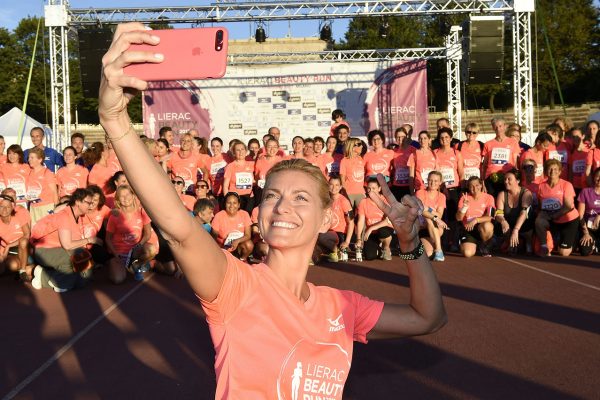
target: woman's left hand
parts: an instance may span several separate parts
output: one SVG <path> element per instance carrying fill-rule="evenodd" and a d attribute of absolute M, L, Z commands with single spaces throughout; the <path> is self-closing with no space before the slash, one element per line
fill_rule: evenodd
<path fill-rule="evenodd" d="M 398 237 L 401 251 L 405 252 L 413 250 L 419 243 L 418 233 L 420 228 L 420 223 L 419 218 L 422 214 L 424 208 L 420 200 L 413 196 L 405 195 L 399 203 L 394 196 L 387 185 L 384 176 L 378 173 L 377 179 L 381 188 L 383 197 L 386 199 L 387 203 L 382 199 L 380 195 L 372 191 L 369 192 L 369 196 L 374 203 L 383 211 L 392 224 Z"/>

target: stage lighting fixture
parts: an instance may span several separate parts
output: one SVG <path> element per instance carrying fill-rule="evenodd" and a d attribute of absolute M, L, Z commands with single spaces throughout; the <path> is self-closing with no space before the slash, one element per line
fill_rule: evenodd
<path fill-rule="evenodd" d="M 265 30 L 263 26 L 259 26 L 256 30 L 255 35 L 255 39 L 257 43 L 264 43 L 266 40 L 266 34 Z"/>
<path fill-rule="evenodd" d="M 320 31 L 320 40 L 327 41 L 325 42 L 330 42 L 332 39 L 332 31 L 331 24 L 326 22 L 322 27 Z"/>

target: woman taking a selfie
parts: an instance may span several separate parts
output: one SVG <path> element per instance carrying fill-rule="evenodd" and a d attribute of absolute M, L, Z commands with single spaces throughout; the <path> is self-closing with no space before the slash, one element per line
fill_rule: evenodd
<path fill-rule="evenodd" d="M 185 209 L 164 173 L 145 150 L 143 144 L 131 128 L 126 106 L 131 96 L 123 88 L 146 89 L 148 83 L 124 74 L 123 67 L 133 62 L 160 62 L 154 53 L 127 51 L 132 42 L 158 44 L 158 39 L 137 22 L 118 26 L 112 45 L 103 59 L 103 74 L 100 92 L 99 110 L 100 120 L 110 139 L 132 186 L 154 222 L 171 238 L 169 244 L 192 289 L 201 300 L 216 351 L 215 365 L 217 379 L 216 398 L 273 398 L 294 392 L 299 397 L 317 392 L 293 379 L 302 376 L 309 364 L 317 364 L 337 372 L 336 377 L 322 377 L 333 389 L 330 398 L 340 399 L 352 358 L 353 340 L 365 342 L 369 339 L 418 335 L 438 330 L 445 322 L 446 318 L 438 283 L 418 239 L 418 217 L 421 212 L 420 202 L 408 196 L 399 203 L 394 199 L 381 177 L 388 205 L 376 196 L 377 202 L 395 227 L 411 281 L 411 305 L 383 304 L 353 292 L 312 285 L 306 281 L 309 260 L 319 232 L 325 232 L 331 224 L 330 198 L 326 180 L 317 168 L 302 160 L 283 161 L 274 166 L 267 176 L 258 218 L 260 231 L 269 248 L 266 263 L 249 266 L 223 251 Z"/>

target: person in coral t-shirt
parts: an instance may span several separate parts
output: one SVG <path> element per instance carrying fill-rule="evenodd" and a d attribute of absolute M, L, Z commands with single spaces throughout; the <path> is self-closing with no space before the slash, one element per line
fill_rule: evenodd
<path fill-rule="evenodd" d="M 33 224 L 53 210 L 58 201 L 58 194 L 56 178 L 54 174 L 44 165 L 44 151 L 36 147 L 29 150 L 29 162 L 31 169 L 27 181 L 27 192 L 26 197 L 29 202 L 29 210 L 31 214 Z"/>
<path fill-rule="evenodd" d="M 177 176 L 183 179 L 185 183 L 184 191 L 193 190 L 193 186 L 197 182 L 198 170 L 202 171 L 203 176 L 208 176 L 208 170 L 201 158 L 199 153 L 192 151 L 192 143 L 194 140 L 191 134 L 187 133 L 182 136 L 180 141 L 181 147 L 179 151 L 173 153 L 167 163 L 167 168 L 173 178 Z"/>
<path fill-rule="evenodd" d="M 232 163 L 228 164 L 225 170 L 223 188 L 223 194 L 225 195 L 229 192 L 236 192 L 240 197 L 241 205 L 241 209 L 249 213 L 252 211 L 253 205 L 252 189 L 254 184 L 254 162 L 245 160 L 246 154 L 246 145 L 242 143 L 238 143 L 234 145 L 233 150 L 235 154 L 235 159 Z"/>
<path fill-rule="evenodd" d="M 426 188 L 428 176 L 430 172 L 436 168 L 436 161 L 435 156 L 430 147 L 430 139 L 427 131 L 419 132 L 418 140 L 421 147 L 409 156 L 408 164 L 414 188 L 411 188 L 411 193 L 423 188 Z"/>
<path fill-rule="evenodd" d="M 537 166 L 535 173 L 535 180 L 538 184 L 545 179 L 543 172 L 543 167 L 544 161 L 549 149 L 552 144 L 552 138 L 548 133 L 542 132 L 536 137 L 534 146 L 528 150 L 523 153 L 520 159 L 521 163 L 526 160 L 531 159 L 535 161 Z"/>
<path fill-rule="evenodd" d="M 444 261 L 445 259 L 441 244 L 441 238 L 448 226 L 442 219 L 446 205 L 446 196 L 439 191 L 442 183 L 442 174 L 438 171 L 433 171 L 429 173 L 427 189 L 421 189 L 416 193 L 416 197 L 421 200 L 424 206 L 423 216 L 426 222 L 422 229 L 426 229 L 429 236 L 421 239 L 425 247 L 426 252 L 430 258 L 432 255 L 434 261 Z"/>
<path fill-rule="evenodd" d="M 363 157 L 365 168 L 365 178 L 374 177 L 378 174 L 382 174 L 388 182 L 390 181 L 391 166 L 395 155 L 393 150 L 385 149 L 385 136 L 383 132 L 378 130 L 369 131 L 368 138 L 368 143 L 372 146 L 372 150 L 366 152 Z"/>
<path fill-rule="evenodd" d="M 544 257 L 549 255 L 549 249 L 547 243 L 547 230 L 559 235 L 560 239 L 557 251 L 560 256 L 567 256 L 571 254 L 577 235 L 579 224 L 579 214 L 575 206 L 575 194 L 573 186 L 570 182 L 560 179 L 562 168 L 561 162 L 557 160 L 547 160 L 544 164 L 544 171 L 548 178 L 545 182 L 542 182 L 539 186 L 537 194 L 539 210 L 535 223 L 535 229 L 536 235 L 540 243 L 540 249 L 538 255 Z"/>
<path fill-rule="evenodd" d="M 175 190 L 176 191 L 185 207 L 191 212 L 194 208 L 194 204 L 196 200 L 194 197 L 186 194 L 183 191 L 185 187 L 186 183 L 182 177 L 176 176 L 171 181 Z"/>
<path fill-rule="evenodd" d="M 31 169 L 28 164 L 23 162 L 23 152 L 18 144 L 8 147 L 7 154 L 7 163 L 0 166 L 0 170 L 4 178 L 5 187 L 14 189 L 16 193 L 16 200 L 18 205 L 27 205 L 26 194 L 26 183 Z"/>
<path fill-rule="evenodd" d="M 213 155 L 210 160 L 209 170 L 210 180 L 212 191 L 215 196 L 222 196 L 223 192 L 223 183 L 225 168 L 232 160 L 229 157 L 227 153 L 221 153 L 222 146 L 222 142 L 220 138 L 214 138 L 211 142 L 212 153 Z"/>
<path fill-rule="evenodd" d="M 116 209 L 109 215 L 106 231 L 106 245 L 109 252 L 115 256 L 109 261 L 109 279 L 115 283 L 121 283 L 126 277 L 126 270 L 129 266 L 131 260 L 137 260 L 132 272 L 136 273 L 135 267 L 146 265 L 158 252 L 157 246 L 151 242 L 151 232 L 150 219 L 145 211 L 139 206 L 131 188 L 127 184 L 117 188 L 115 195 L 115 203 Z M 141 278 L 136 274 L 135 279 L 143 279 L 143 274 Z"/>
<path fill-rule="evenodd" d="M 365 197 L 364 192 L 364 161 L 361 156 L 362 146 L 362 140 L 355 138 L 350 138 L 345 142 L 344 153 L 344 157 L 340 163 L 340 175 L 345 193 L 348 197 L 353 207 L 356 208 L 362 199 Z"/>
<path fill-rule="evenodd" d="M 411 145 L 411 141 L 408 137 L 404 129 L 400 128 L 396 130 L 396 140 L 400 143 L 394 152 L 394 158 L 392 162 L 393 176 L 391 190 L 397 200 L 400 201 L 403 196 L 412 194 L 411 193 L 409 188 L 414 187 L 413 178 L 410 174 L 410 168 L 408 165 L 410 157 L 414 155 L 416 148 Z"/>
<path fill-rule="evenodd" d="M 88 176 L 88 185 L 97 185 L 102 189 L 105 195 L 110 194 L 110 188 L 108 183 L 116 171 L 108 164 L 109 150 L 103 143 L 95 142 L 85 150 L 82 156 L 85 164 L 89 168 L 91 165 L 92 167 Z"/>
<path fill-rule="evenodd" d="M 282 161 L 270 170 L 258 216 L 261 235 L 270 248 L 265 263 L 250 267 L 222 250 L 185 209 L 140 139 L 133 134 L 122 136 L 128 125 L 124 83 L 123 60 L 131 57 L 131 50 L 125 50 L 122 58 L 120 48 L 128 49 L 134 40 L 155 44 L 150 36 L 142 32 L 143 24 L 129 23 L 118 26 L 113 44 L 106 54 L 99 101 L 100 121 L 120 156 L 121 163 L 145 208 L 149 211 L 158 227 L 176 243 L 172 250 L 192 289 L 201 301 L 215 349 L 216 399 L 278 398 L 305 399 L 325 395 L 332 399 L 341 400 L 352 359 L 354 341 L 421 335 L 440 329 L 446 321 L 446 314 L 435 274 L 418 239 L 419 214 L 422 210 L 418 199 L 406 196 L 400 204 L 395 200 L 381 176 L 385 200 L 373 193 L 372 198 L 394 224 L 402 259 L 398 268 L 405 267 L 411 283 L 410 304 L 387 304 L 369 299 L 355 292 L 313 285 L 306 280 L 318 233 L 327 230 L 331 223 L 330 199 L 326 181 L 319 169 L 304 160 Z M 151 59 L 151 53 L 141 58 Z"/>
<path fill-rule="evenodd" d="M 85 168 L 75 163 L 76 159 L 76 150 L 72 146 L 68 146 L 63 151 L 63 157 L 65 162 L 65 166 L 58 169 L 56 173 L 56 178 L 58 186 L 58 194 L 59 198 L 65 196 L 70 195 L 78 188 L 84 188 L 87 186 L 89 171 Z"/>
<path fill-rule="evenodd" d="M 277 154 L 279 146 L 277 141 L 273 139 L 268 139 L 266 145 L 266 152 L 264 156 L 259 156 L 254 165 L 254 178 L 255 184 L 254 191 L 255 205 L 258 205 L 262 197 L 262 190 L 264 186 L 267 172 L 271 169 L 270 168 L 282 159 Z"/>
<path fill-rule="evenodd" d="M 495 202 L 494 197 L 486 193 L 482 192 L 483 187 L 483 183 L 480 178 L 475 177 L 471 177 L 467 182 L 468 193 L 463 194 L 458 203 L 458 210 L 456 214 L 456 219 L 463 222 L 464 232 L 460 240 L 460 248 L 461 252 L 464 257 L 471 257 L 475 255 L 478 243 L 480 252 L 483 257 L 487 257 L 491 256 L 489 247 L 493 234 L 493 210 L 495 206 Z"/>
<path fill-rule="evenodd" d="M 372 260 L 378 257 L 378 256 L 387 261 L 392 260 L 391 251 L 390 246 L 394 230 L 390 222 L 386 217 L 385 214 L 371 196 L 360 202 L 357 211 L 356 236 L 357 234 L 356 246 L 363 249 L 363 258 L 367 260 Z M 370 178 L 367 183 L 367 192 L 376 194 L 382 198 L 380 183 L 376 179 Z"/>
<path fill-rule="evenodd" d="M 487 192 L 493 196 L 504 189 L 503 179 L 496 178 L 496 173 L 505 172 L 517 167 L 518 158 L 521 151 L 518 142 L 514 139 L 506 136 L 506 123 L 502 118 L 492 119 L 492 126 L 496 134 L 496 137 L 486 142 L 483 149 L 482 154 L 483 162 L 482 167 L 483 175 Z"/>
<path fill-rule="evenodd" d="M 25 273 L 25 277 L 31 278 L 33 267 L 28 261 L 29 251 L 30 223 L 26 220 L 22 220 L 22 215 L 15 213 L 16 206 L 14 198 L 5 194 L 0 194 L 0 275 L 6 271 L 16 272 L 22 269 Z"/>
<path fill-rule="evenodd" d="M 233 191 L 225 195 L 225 209 L 216 214 L 211 224 L 215 236 L 218 244 L 229 252 L 234 253 L 243 261 L 247 260 L 248 256 L 252 253 L 254 246 L 252 240 L 251 230 L 252 222 L 249 215 L 246 211 L 240 209 L 240 204 L 239 195 Z"/>

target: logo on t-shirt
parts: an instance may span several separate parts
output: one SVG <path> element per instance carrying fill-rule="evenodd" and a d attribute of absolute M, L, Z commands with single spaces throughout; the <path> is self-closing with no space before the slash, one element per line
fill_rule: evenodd
<path fill-rule="evenodd" d="M 327 319 L 330 325 L 329 330 L 329 332 L 337 332 L 345 328 L 345 326 L 343 322 L 343 314 L 342 316 L 341 312 L 337 318 L 333 320 L 328 318 L 329 319 Z"/>

